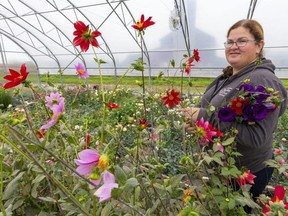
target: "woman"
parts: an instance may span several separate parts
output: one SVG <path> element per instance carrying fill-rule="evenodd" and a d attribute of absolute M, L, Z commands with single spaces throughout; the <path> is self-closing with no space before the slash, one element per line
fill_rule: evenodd
<path fill-rule="evenodd" d="M 185 108 L 180 110 L 187 120 L 194 122 L 203 118 L 211 123 L 215 127 L 222 131 L 235 127 L 239 132 L 236 138 L 237 144 L 237 151 L 243 155 L 236 159 L 239 168 L 243 166 L 249 169 L 256 177 L 250 191 L 254 199 L 262 193 L 269 181 L 272 175 L 273 169 L 265 166 L 264 162 L 273 157 L 272 147 L 273 133 L 277 126 L 279 116 L 285 112 L 287 100 L 287 94 L 286 90 L 274 73 L 275 66 L 271 61 L 263 57 L 264 37 L 263 30 L 261 26 L 257 21 L 245 19 L 237 22 L 228 30 L 227 36 L 227 40 L 224 44 L 226 58 L 229 66 L 223 70 L 223 74 L 215 79 L 207 88 L 201 100 L 199 107 Z M 265 87 L 270 87 L 280 92 L 280 95 L 284 100 L 279 108 L 267 115 L 265 119 L 256 122 L 252 126 L 246 123 L 228 122 L 220 122 L 216 111 L 208 116 L 207 109 L 211 104 L 218 110 L 239 94 L 239 87 L 245 79 L 249 79 L 251 84 L 256 86 L 261 85 Z M 194 128 L 186 128 L 191 131 Z"/>

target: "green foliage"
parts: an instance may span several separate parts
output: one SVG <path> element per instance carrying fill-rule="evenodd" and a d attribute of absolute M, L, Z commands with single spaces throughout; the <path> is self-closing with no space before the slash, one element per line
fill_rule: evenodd
<path fill-rule="evenodd" d="M 10 104 L 11 106 L 13 102 L 13 98 L 11 92 L 9 90 L 7 91 L 4 90 L 6 89 L 0 88 L 0 109 L 4 110 L 7 109 L 7 108 Z"/>

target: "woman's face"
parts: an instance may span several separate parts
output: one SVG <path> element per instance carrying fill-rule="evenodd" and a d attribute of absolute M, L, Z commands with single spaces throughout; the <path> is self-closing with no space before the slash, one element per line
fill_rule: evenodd
<path fill-rule="evenodd" d="M 238 28 L 231 30 L 229 35 L 227 39 L 228 45 L 230 41 L 230 43 L 231 47 L 227 47 L 225 48 L 225 52 L 226 58 L 228 62 L 233 68 L 233 74 L 237 73 L 240 70 L 252 62 L 257 59 L 257 53 L 261 53 L 260 52 L 264 44 L 264 42 L 262 41 L 258 43 L 255 42 L 255 38 L 253 36 L 246 28 L 242 27 L 238 27 Z M 232 42 L 236 42 L 237 40 L 239 46 Z"/>

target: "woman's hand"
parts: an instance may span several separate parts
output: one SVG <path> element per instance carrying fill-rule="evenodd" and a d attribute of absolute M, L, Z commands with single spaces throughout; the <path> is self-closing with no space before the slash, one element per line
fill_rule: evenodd
<path fill-rule="evenodd" d="M 186 122 L 195 122 L 197 121 L 200 109 L 196 107 L 189 107 L 185 108 L 182 108 L 177 111 L 188 121 Z"/>
<path fill-rule="evenodd" d="M 191 134 L 195 129 L 195 128 L 193 125 L 192 127 L 190 123 L 184 123 L 184 125 L 185 131 Z"/>

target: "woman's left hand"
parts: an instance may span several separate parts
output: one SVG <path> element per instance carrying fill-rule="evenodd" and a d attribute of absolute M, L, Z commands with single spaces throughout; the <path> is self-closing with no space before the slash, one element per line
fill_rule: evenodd
<path fill-rule="evenodd" d="M 179 111 L 181 115 L 189 122 L 196 122 L 198 118 L 199 112 L 200 109 L 196 107 L 186 107 L 188 108 L 184 108 L 178 109 L 178 113 Z"/>

